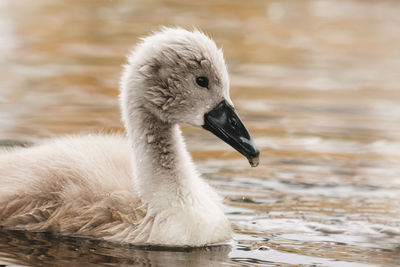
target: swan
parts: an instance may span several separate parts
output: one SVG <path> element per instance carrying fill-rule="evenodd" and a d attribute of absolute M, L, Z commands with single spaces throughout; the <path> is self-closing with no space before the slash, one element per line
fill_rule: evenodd
<path fill-rule="evenodd" d="M 187 150 L 178 124 L 183 123 L 201 127 L 213 133 L 246 157 L 252 166 L 258 165 L 259 152 L 245 127 L 236 113 L 229 95 L 229 78 L 222 52 L 210 38 L 198 30 L 189 31 L 181 28 L 164 28 L 142 39 L 130 53 L 121 78 L 119 101 L 126 135 L 110 134 L 71 135 L 47 140 L 28 148 L 20 147 L 0 154 L 0 226 L 7 229 L 20 229 L 30 231 L 46 231 L 62 235 L 83 236 L 117 242 L 141 245 L 198 247 L 228 241 L 231 237 L 231 226 L 224 213 L 219 195 L 200 177 Z"/>

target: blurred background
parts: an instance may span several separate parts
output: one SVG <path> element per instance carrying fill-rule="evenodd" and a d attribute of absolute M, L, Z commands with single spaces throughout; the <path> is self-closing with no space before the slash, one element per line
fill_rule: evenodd
<path fill-rule="evenodd" d="M 119 78 L 127 53 L 140 38 L 164 26 L 196 27 L 209 34 L 224 51 L 231 77 L 231 96 L 242 118 L 261 150 L 261 165 L 251 170 L 244 158 L 207 132 L 188 126 L 182 126 L 190 150 L 206 179 L 225 197 L 226 210 L 235 230 L 235 244 L 225 261 L 232 263 L 287 264 L 315 264 L 344 266 L 358 263 L 394 266 L 399 262 L 400 220 L 400 1 L 394 0 L 224 0 L 220 1 L 126 0 L 1 0 L 0 5 L 0 139 L 26 140 L 35 141 L 64 134 L 74 133 L 123 131 L 117 99 Z"/>

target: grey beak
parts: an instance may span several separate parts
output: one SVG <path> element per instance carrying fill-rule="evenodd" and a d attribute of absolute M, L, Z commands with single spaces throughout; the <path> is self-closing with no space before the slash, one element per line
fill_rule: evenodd
<path fill-rule="evenodd" d="M 203 128 L 211 132 L 231 146 L 247 158 L 251 166 L 254 167 L 258 166 L 259 162 L 259 151 L 256 147 L 254 143 L 247 130 L 239 118 L 237 114 L 232 106 L 228 105 L 226 101 L 222 101 L 213 109 L 204 115 L 204 123 Z"/>

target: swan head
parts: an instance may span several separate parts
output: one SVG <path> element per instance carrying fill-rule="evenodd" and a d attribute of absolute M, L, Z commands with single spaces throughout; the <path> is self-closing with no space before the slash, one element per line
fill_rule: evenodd
<path fill-rule="evenodd" d="M 212 132 L 247 157 L 252 166 L 257 166 L 259 152 L 243 124 L 236 113 L 229 95 L 229 76 L 222 52 L 210 38 L 198 30 L 190 31 L 180 28 L 163 28 L 162 30 L 142 39 L 128 57 L 128 62 L 121 80 L 121 103 L 123 119 L 128 127 L 131 120 L 135 119 L 134 111 L 139 108 L 152 114 L 161 121 L 169 124 L 184 123 L 196 126 L 200 126 Z"/>

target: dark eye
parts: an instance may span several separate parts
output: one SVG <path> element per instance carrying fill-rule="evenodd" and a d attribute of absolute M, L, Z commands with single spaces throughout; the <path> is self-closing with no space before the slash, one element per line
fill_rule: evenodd
<path fill-rule="evenodd" d="M 199 86 L 207 88 L 209 83 L 208 78 L 204 77 L 197 77 L 196 80 L 196 82 Z"/>

